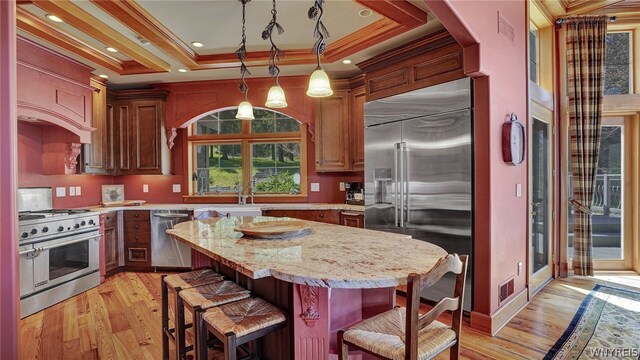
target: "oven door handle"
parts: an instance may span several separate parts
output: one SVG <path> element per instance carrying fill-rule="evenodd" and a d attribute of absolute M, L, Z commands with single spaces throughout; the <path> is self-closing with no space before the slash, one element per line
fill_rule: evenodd
<path fill-rule="evenodd" d="M 22 251 L 19 252 L 19 256 L 27 255 L 27 256 L 31 254 L 36 253 L 37 249 L 31 248 L 33 249 L 30 249 Z"/>
<path fill-rule="evenodd" d="M 48 246 L 38 248 L 38 250 L 43 251 L 48 250 L 54 248 L 65 246 L 85 241 L 98 238 L 98 239 L 102 236 L 100 235 L 93 235 L 95 236 L 91 236 L 66 242 Z"/>

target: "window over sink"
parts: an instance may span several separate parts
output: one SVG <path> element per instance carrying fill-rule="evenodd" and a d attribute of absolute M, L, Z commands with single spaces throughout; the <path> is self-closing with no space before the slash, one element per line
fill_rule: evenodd
<path fill-rule="evenodd" d="M 235 120 L 236 107 L 208 113 L 197 120 L 189 127 L 190 174 L 192 174 L 191 195 L 212 196 L 234 195 L 241 191 L 245 194 L 272 195 L 306 195 L 306 125 L 284 114 L 268 109 L 254 108 L 255 120 Z"/>

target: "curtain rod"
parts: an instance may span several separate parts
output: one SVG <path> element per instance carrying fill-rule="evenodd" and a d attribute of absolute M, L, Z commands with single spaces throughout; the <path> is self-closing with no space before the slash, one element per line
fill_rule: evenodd
<path fill-rule="evenodd" d="M 568 22 L 570 18 L 559 18 L 555 20 L 556 27 L 560 28 L 564 23 Z M 618 19 L 617 18 L 616 16 L 612 16 L 608 18 L 609 23 L 610 22 L 614 22 Z"/>

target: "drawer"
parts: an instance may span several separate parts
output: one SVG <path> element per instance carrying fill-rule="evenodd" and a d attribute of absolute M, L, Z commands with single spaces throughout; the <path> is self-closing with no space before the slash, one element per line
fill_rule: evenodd
<path fill-rule="evenodd" d="M 147 221 L 134 221 L 128 220 L 130 221 L 125 221 L 124 227 L 124 231 L 127 232 L 150 232 L 150 223 L 147 219 Z"/>
<path fill-rule="evenodd" d="M 128 221 L 134 221 L 138 220 L 143 221 L 149 221 L 150 219 L 150 211 L 140 210 L 124 210 L 124 217 L 125 223 Z"/>
<path fill-rule="evenodd" d="M 133 267 L 146 267 L 150 266 L 151 262 L 151 258 L 150 245 L 138 244 L 133 245 L 125 245 L 125 265 Z"/>
<path fill-rule="evenodd" d="M 115 212 L 109 212 L 105 214 L 103 214 L 104 218 L 104 222 L 105 228 L 113 228 L 117 226 L 118 220 L 118 212 L 114 211 Z"/>
<path fill-rule="evenodd" d="M 314 221 L 333 224 L 340 224 L 340 210 L 269 210 L 265 212 L 265 216 L 284 217 L 288 217 L 300 219 L 305 220 Z"/>
<path fill-rule="evenodd" d="M 125 245 L 126 244 L 150 244 L 151 235 L 149 231 L 125 231 L 124 238 Z"/>

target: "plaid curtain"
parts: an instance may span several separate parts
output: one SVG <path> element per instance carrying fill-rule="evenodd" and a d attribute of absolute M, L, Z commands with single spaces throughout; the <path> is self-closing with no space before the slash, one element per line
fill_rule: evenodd
<path fill-rule="evenodd" d="M 607 22 L 607 16 L 586 16 L 569 18 L 567 24 L 567 56 L 569 91 L 570 147 L 571 152 L 574 217 L 574 245 L 573 268 L 576 275 L 593 276 L 591 206 L 595 185 L 601 133 L 601 120 L 603 93 L 603 71 Z"/>

